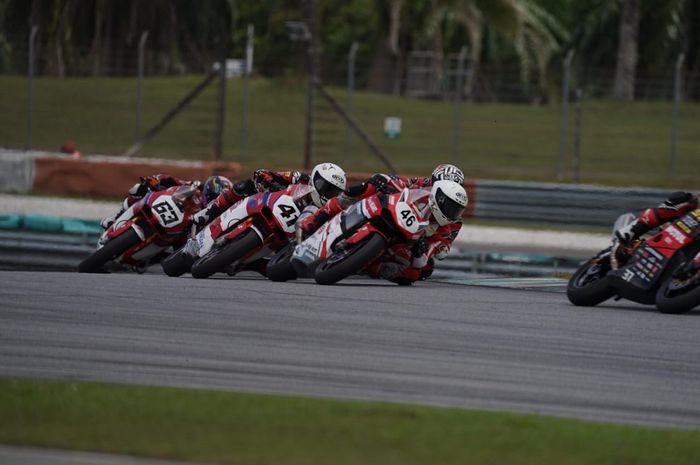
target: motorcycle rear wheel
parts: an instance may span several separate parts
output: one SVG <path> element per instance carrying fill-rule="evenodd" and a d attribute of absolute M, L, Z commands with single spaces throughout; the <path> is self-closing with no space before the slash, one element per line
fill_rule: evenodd
<path fill-rule="evenodd" d="M 161 264 L 166 275 L 173 277 L 179 277 L 190 270 L 194 261 L 194 258 L 187 254 L 183 253 L 184 246 L 183 246 L 163 260 Z"/>
<path fill-rule="evenodd" d="M 267 265 L 266 272 L 269 279 L 276 282 L 282 282 L 297 279 L 297 274 L 291 262 L 291 257 L 295 249 L 295 243 L 289 243 L 271 258 Z"/>
<path fill-rule="evenodd" d="M 574 274 L 570 279 L 567 285 L 567 296 L 571 303 L 577 306 L 595 306 L 614 296 L 616 291 L 609 284 L 606 278 L 607 274 L 610 270 L 609 266 L 599 263 L 593 258 L 584 263 Z"/>
<path fill-rule="evenodd" d="M 373 233 L 364 241 L 354 245 L 347 249 L 337 251 L 333 254 L 316 268 L 314 276 L 317 283 L 325 285 L 333 284 L 349 276 L 358 272 L 384 251 L 386 244 L 385 239 L 377 233 Z"/>
<path fill-rule="evenodd" d="M 239 260 L 250 251 L 254 248 L 263 244 L 260 238 L 254 230 L 248 230 L 221 247 L 213 249 L 194 263 L 191 269 L 192 277 L 199 279 L 206 278 L 218 272 L 223 271 L 230 265 Z"/>
<path fill-rule="evenodd" d="M 126 251 L 141 241 L 141 239 L 133 229 L 129 229 L 120 235 L 106 243 L 103 247 L 95 251 L 78 265 L 78 272 L 83 273 L 95 273 L 102 272 L 102 267 L 111 260 L 121 255 Z"/>
<path fill-rule="evenodd" d="M 672 276 L 663 282 L 656 294 L 655 302 L 658 309 L 661 313 L 670 314 L 681 314 L 686 313 L 700 304 L 700 270 L 691 276 L 683 278 L 676 276 Z"/>

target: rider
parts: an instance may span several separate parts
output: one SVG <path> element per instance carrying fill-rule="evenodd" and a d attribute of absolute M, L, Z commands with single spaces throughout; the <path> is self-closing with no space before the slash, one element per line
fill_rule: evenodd
<path fill-rule="evenodd" d="M 700 203 L 700 196 L 690 193 L 682 191 L 678 191 L 671 194 L 668 199 L 656 207 L 647 209 L 636 219 L 632 222 L 616 231 L 614 236 L 623 244 L 629 244 L 650 230 L 682 216 L 690 211 L 698 208 Z"/>
<path fill-rule="evenodd" d="M 431 275 L 434 267 L 434 259 L 443 260 L 446 256 L 462 225 L 461 215 L 467 204 L 467 195 L 464 191 L 464 204 L 458 216 L 441 214 L 439 209 L 433 209 L 433 220 L 426 236 L 410 244 L 399 244 L 389 249 L 386 254 L 365 270 L 371 277 L 381 277 L 400 284 L 407 285 L 419 280 L 425 279 Z M 312 215 L 300 221 L 300 228 L 307 236 L 311 234 L 330 218 L 354 203 L 378 192 L 388 194 L 395 193 L 405 188 L 415 189 L 422 188 L 430 188 L 439 181 L 451 181 L 463 191 L 464 174 L 457 166 L 449 164 L 440 164 L 433 171 L 430 177 L 407 178 L 394 175 L 374 174 L 365 182 L 352 186 L 345 192 L 334 198 Z M 457 196 L 457 188 L 442 189 L 438 195 L 442 199 Z M 462 200 L 461 195 L 459 200 L 453 199 L 460 204 Z"/>
<path fill-rule="evenodd" d="M 225 191 L 220 195 L 204 209 L 199 212 L 193 217 L 193 221 L 199 225 L 207 224 L 244 197 L 267 191 L 279 191 L 292 184 L 308 184 L 312 189 L 310 195 L 311 204 L 315 207 L 321 207 L 330 199 L 335 197 L 346 189 L 346 174 L 341 167 L 333 163 L 321 163 L 314 167 L 310 176 L 297 171 L 277 172 L 262 169 L 256 170 L 252 178 L 235 184 L 232 189 Z M 257 271 L 264 275 L 267 259 L 263 258 L 247 265 L 245 269 Z M 193 257 L 198 253 L 196 241 L 191 240 L 183 250 L 183 254 Z"/>
<path fill-rule="evenodd" d="M 223 176 L 210 176 L 203 184 L 198 181 L 185 181 L 167 174 L 156 174 L 147 176 L 141 177 L 139 182 L 133 185 L 128 192 L 129 195 L 125 198 L 120 209 L 115 215 L 105 218 L 101 222 L 101 226 L 105 229 L 109 228 L 113 223 L 123 212 L 145 196 L 149 192 L 155 192 L 165 190 L 174 186 L 191 185 L 199 189 L 203 193 L 202 201 L 205 203 L 200 207 L 204 207 L 213 200 L 220 194 L 230 189 L 233 185 L 229 179 Z"/>
<path fill-rule="evenodd" d="M 300 227 L 307 236 L 311 234 L 329 219 L 358 201 L 371 196 L 379 192 L 389 194 L 398 192 L 405 188 L 413 189 L 430 188 L 437 180 L 450 180 L 460 184 L 464 184 L 464 176 L 461 170 L 452 164 L 440 164 L 433 171 L 430 177 L 416 177 L 410 178 L 379 173 L 373 174 L 367 181 L 355 184 L 336 197 L 331 199 L 315 213 L 300 222 Z"/>
<path fill-rule="evenodd" d="M 467 193 L 461 184 L 447 180 L 438 180 L 432 185 L 429 202 L 431 214 L 429 219 L 430 223 L 421 239 L 408 243 L 398 244 L 392 247 L 381 257 L 363 271 L 371 277 L 387 279 L 400 285 L 410 285 L 419 280 L 425 280 L 432 274 L 435 260 L 443 260 L 448 254 L 452 244 L 462 226 L 462 216 L 468 202 Z"/>
<path fill-rule="evenodd" d="M 271 170 L 259 169 L 253 173 L 253 177 L 237 182 L 229 189 L 222 192 L 207 207 L 194 216 L 193 220 L 197 225 L 201 226 L 208 223 L 230 207 L 242 199 L 260 192 L 267 191 L 277 191 L 283 189 L 289 185 L 297 183 L 307 184 L 309 179 L 307 175 L 298 171 L 292 171 L 276 172 Z"/>

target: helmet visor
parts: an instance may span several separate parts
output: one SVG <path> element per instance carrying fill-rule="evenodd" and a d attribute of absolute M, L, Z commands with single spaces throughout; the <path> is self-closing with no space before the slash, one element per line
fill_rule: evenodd
<path fill-rule="evenodd" d="M 443 215 L 451 221 L 456 221 L 461 218 L 465 208 L 465 206 L 451 199 L 442 189 L 438 188 L 435 195 L 435 201 Z"/>
<path fill-rule="evenodd" d="M 322 177 L 320 173 L 316 172 L 312 181 L 314 189 L 318 192 L 319 196 L 327 200 L 332 198 L 338 195 L 343 192 L 343 189 L 331 183 Z"/>

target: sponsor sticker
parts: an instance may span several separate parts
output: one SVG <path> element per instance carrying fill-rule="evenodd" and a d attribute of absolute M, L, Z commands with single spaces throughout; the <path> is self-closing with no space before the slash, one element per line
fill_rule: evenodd
<path fill-rule="evenodd" d="M 683 243 L 686 239 L 686 236 L 679 230 L 673 225 L 671 225 L 665 229 L 665 232 L 671 237 L 679 243 Z"/>

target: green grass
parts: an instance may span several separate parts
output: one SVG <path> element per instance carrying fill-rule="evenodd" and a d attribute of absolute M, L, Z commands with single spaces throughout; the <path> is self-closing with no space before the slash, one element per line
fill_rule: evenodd
<path fill-rule="evenodd" d="M 700 441 L 700 432 L 615 425 L 506 413 L 493 413 L 403 405 L 314 399 L 136 386 L 0 379 L 0 442 L 5 444 L 95 451 L 211 463 L 292 465 L 297 464 L 352 465 L 477 464 L 567 465 L 602 464 L 696 464 Z"/>
<path fill-rule="evenodd" d="M 700 160 L 700 104 L 683 103 L 680 117 L 677 176 L 669 177 L 672 105 L 668 102 L 639 102 L 585 101 L 583 107 L 581 182 L 590 183 L 694 188 L 700 185 L 697 164 Z M 460 149 L 455 160 L 470 177 L 546 181 L 558 180 L 560 109 L 558 105 L 466 104 L 461 108 Z M 66 138 L 74 139 L 83 152 L 118 154 L 127 149 L 134 139 L 136 81 L 130 78 L 39 78 L 34 81 L 34 108 L 33 147 L 56 150 Z M 229 79 L 224 159 L 243 162 L 247 173 L 258 167 L 301 167 L 303 158 L 305 92 L 304 79 L 289 78 L 272 80 L 257 78 L 251 80 L 250 105 L 249 156 L 241 156 L 242 80 Z M 419 100 L 360 92 L 354 94 L 355 117 L 404 174 L 428 174 L 438 162 L 452 161 L 453 106 L 447 102 Z M 141 156 L 187 159 L 212 159 L 217 86 L 211 86 L 143 149 Z M 386 170 L 354 136 L 351 154 L 345 154 L 346 127 L 319 96 L 314 162 L 328 160 L 339 162 L 349 171 Z M 0 146 L 23 148 L 26 137 L 26 79 L 14 75 L 0 77 Z M 150 128 L 203 78 L 196 76 L 145 79 L 142 129 Z M 383 118 L 396 115 L 403 119 L 403 134 L 394 141 L 383 137 Z M 570 127 L 564 181 L 572 180 L 572 131 Z M 345 90 L 330 89 L 344 106 Z M 573 123 L 573 105 L 569 116 Z"/>

